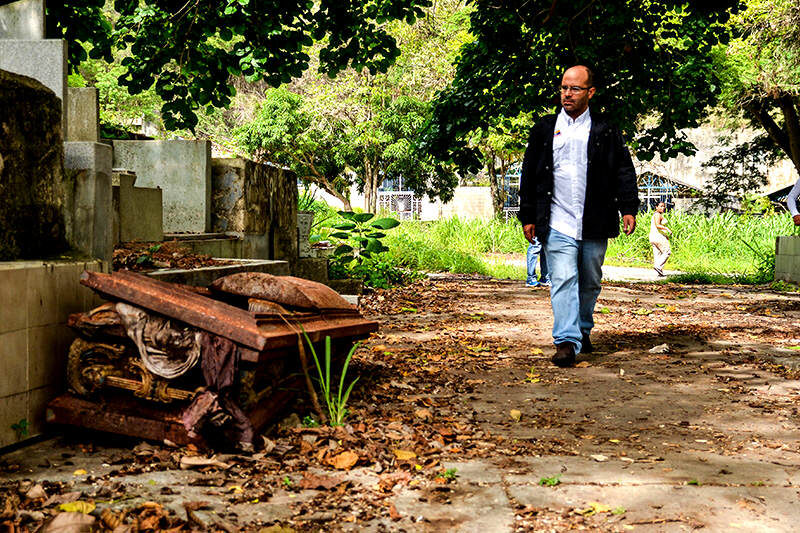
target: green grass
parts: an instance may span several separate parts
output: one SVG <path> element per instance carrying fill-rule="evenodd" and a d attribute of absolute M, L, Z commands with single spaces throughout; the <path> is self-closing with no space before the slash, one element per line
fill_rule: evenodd
<path fill-rule="evenodd" d="M 672 254 L 665 268 L 694 273 L 719 274 L 755 274 L 764 257 L 774 256 L 775 238 L 780 235 L 789 235 L 795 232 L 791 219 L 785 214 L 762 217 L 741 216 L 730 213 L 708 216 L 672 211 L 666 215 L 667 223 L 673 233 L 670 239 Z M 637 229 L 633 236 L 621 236 L 610 241 L 606 257 L 607 264 L 634 266 L 651 266 L 652 253 L 648 237 L 652 213 L 640 213 L 637 217 Z"/>
<path fill-rule="evenodd" d="M 798 231 L 787 214 L 761 217 L 741 216 L 730 213 L 708 216 L 672 211 L 666 214 L 667 224 L 674 233 L 670 240 L 673 252 L 665 268 L 688 273 L 675 281 L 706 283 L 765 283 L 771 281 L 776 236 L 794 234 Z M 517 259 L 523 259 L 527 244 L 518 221 L 514 218 L 508 222 L 497 220 L 467 220 L 453 217 L 436 221 L 405 221 L 398 227 L 388 231 L 384 243 L 391 249 L 386 255 L 387 261 L 404 268 L 424 271 L 480 274 L 509 279 L 525 279 L 525 267 L 507 264 L 488 254 L 517 254 Z M 605 263 L 612 265 L 650 267 L 652 263 L 652 250 L 648 237 L 652 213 L 640 213 L 637 217 L 637 229 L 632 237 L 623 235 L 610 241 Z M 314 205 L 317 221 L 326 220 L 320 224 L 316 223 L 312 232 L 325 239 L 330 232 L 324 228 L 340 221 L 336 211 L 320 201 Z"/>
<path fill-rule="evenodd" d="M 391 249 L 388 253 L 392 259 L 407 268 L 430 271 L 445 271 L 455 273 L 476 273 L 500 278 L 521 279 L 525 276 L 524 268 L 512 266 L 485 258 L 483 254 L 496 253 L 524 253 L 526 245 L 520 225 L 517 221 L 506 223 L 495 220 L 464 220 L 454 217 L 432 222 L 406 221 L 389 233 L 384 243 Z"/>
<path fill-rule="evenodd" d="M 688 272 L 685 281 L 720 283 L 753 283 L 770 281 L 763 275 L 774 260 L 774 245 L 776 236 L 794 234 L 795 230 L 790 218 L 784 214 L 766 217 L 739 216 L 730 213 L 706 216 L 672 211 L 667 214 L 667 222 L 673 233 L 671 240 L 673 252 L 666 268 Z M 478 220 L 464 220 L 454 217 L 434 222 L 406 221 L 390 232 L 385 242 L 389 247 L 391 260 L 411 269 L 485 274 L 500 278 L 523 279 L 525 275 L 524 267 L 512 266 L 484 255 L 495 253 L 513 253 L 523 257 L 527 245 L 518 221 Z M 633 236 L 621 236 L 610 241 L 606 259 L 610 265 L 651 267 L 652 251 L 648 237 L 652 213 L 640 213 L 637 217 L 637 229 Z"/>

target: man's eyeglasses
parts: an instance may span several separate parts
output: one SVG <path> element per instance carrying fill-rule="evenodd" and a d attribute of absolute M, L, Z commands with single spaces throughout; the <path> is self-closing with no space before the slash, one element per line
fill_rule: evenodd
<path fill-rule="evenodd" d="M 590 89 L 591 87 L 570 86 L 566 86 L 562 85 L 559 90 L 563 93 L 571 92 L 576 93 Z"/>

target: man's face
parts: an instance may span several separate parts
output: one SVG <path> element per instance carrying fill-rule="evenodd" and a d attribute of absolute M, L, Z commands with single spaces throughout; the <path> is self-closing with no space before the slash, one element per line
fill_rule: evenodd
<path fill-rule="evenodd" d="M 589 101 L 593 96 L 595 92 L 595 87 L 589 87 L 588 76 L 586 69 L 579 67 L 572 67 L 566 71 L 562 79 L 561 86 L 561 104 L 567 114 L 574 118 L 580 116 L 588 107 Z M 580 90 L 573 90 L 572 87 L 578 87 Z M 570 88 L 565 91 L 564 87 Z"/>

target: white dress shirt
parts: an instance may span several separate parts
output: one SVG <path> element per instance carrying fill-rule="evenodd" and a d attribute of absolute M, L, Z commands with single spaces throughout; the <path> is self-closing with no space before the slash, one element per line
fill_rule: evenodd
<path fill-rule="evenodd" d="M 800 212 L 797 206 L 797 200 L 800 195 L 800 180 L 799 178 L 789 193 L 787 197 L 786 203 L 789 210 L 792 216 L 797 216 Z"/>
<path fill-rule="evenodd" d="M 557 118 L 554 130 L 553 146 L 554 180 L 550 227 L 563 234 L 578 240 L 582 240 L 582 224 L 585 200 L 588 159 L 588 143 L 591 126 L 591 119 L 588 107 L 577 119 L 573 119 L 562 109 Z"/>

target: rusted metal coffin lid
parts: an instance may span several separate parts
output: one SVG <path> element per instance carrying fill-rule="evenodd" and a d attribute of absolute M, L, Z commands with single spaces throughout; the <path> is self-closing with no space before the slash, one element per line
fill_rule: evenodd
<path fill-rule="evenodd" d="M 235 342 L 258 351 L 265 347 L 267 339 L 259 328 L 255 319 L 248 311 L 233 306 L 201 295 L 177 285 L 156 280 L 143 275 L 127 271 L 117 271 L 111 274 L 84 271 L 81 277 L 82 284 L 111 299 L 122 300 L 229 339 Z"/>
<path fill-rule="evenodd" d="M 324 284 L 300 278 L 289 276 L 276 276 L 259 272 L 241 272 L 219 278 L 209 286 L 212 290 L 251 298 L 255 298 L 293 307 L 320 311 L 331 310 L 345 310 L 357 314 L 357 309 L 332 289 Z"/>

